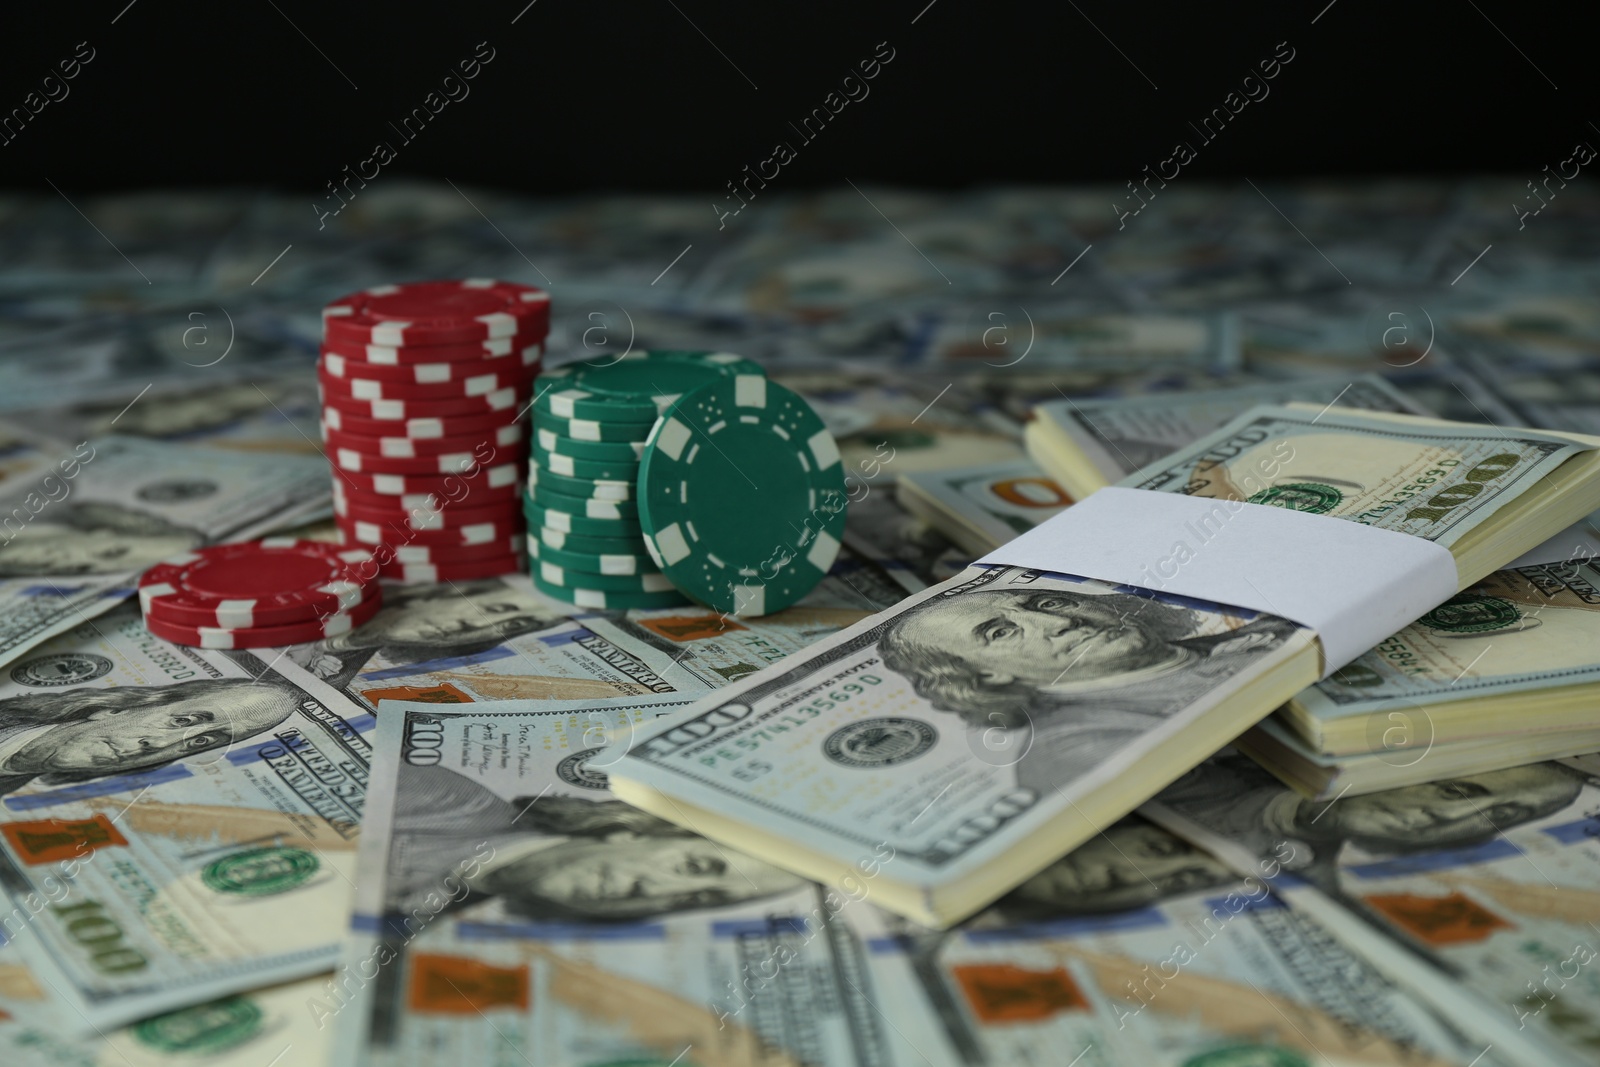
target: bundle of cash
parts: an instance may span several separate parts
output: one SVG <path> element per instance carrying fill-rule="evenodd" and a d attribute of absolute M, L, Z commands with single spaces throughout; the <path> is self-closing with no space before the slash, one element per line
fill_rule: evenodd
<path fill-rule="evenodd" d="M 864 854 L 883 844 L 896 856 L 873 886 L 873 902 L 933 926 L 965 917 L 1095 834 L 1311 682 L 1321 673 L 1314 634 L 1282 618 L 1161 596 L 1162 583 L 1228 524 L 1222 507 L 1212 528 L 1176 530 L 1174 556 L 1155 562 L 1146 589 L 1120 589 L 1092 579 L 994 566 L 967 572 L 641 731 L 611 772 L 615 791 L 631 803 L 785 867 L 830 882 L 852 875 Z M 1493 431 L 1417 417 L 1334 408 L 1260 407 L 1127 479 L 1128 487 L 1307 509 L 1425 537 L 1451 550 L 1462 585 L 1535 546 L 1600 503 L 1600 441 L 1543 431 Z"/>

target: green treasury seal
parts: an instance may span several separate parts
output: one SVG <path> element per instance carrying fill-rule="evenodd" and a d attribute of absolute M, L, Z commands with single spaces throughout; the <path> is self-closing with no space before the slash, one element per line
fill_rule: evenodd
<path fill-rule="evenodd" d="M 207 887 L 219 892 L 253 896 L 271 895 L 294 889 L 309 880 L 319 868 L 319 861 L 313 853 L 299 848 L 273 846 L 242 850 L 207 865 L 202 872 L 202 880 Z"/>
<path fill-rule="evenodd" d="M 137 1040 L 159 1051 L 168 1053 L 217 1054 L 245 1043 L 261 1032 L 264 1014 L 254 1001 L 241 997 L 227 997 L 221 999 L 149 1018 L 134 1025 L 131 1030 Z"/>

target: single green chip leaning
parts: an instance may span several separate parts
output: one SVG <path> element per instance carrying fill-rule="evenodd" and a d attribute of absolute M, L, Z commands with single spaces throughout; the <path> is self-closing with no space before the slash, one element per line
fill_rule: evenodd
<path fill-rule="evenodd" d="M 675 587 L 666 576 L 658 572 L 630 575 L 603 574 L 568 568 L 547 559 L 530 559 L 530 572 L 537 574 L 544 583 L 565 588 L 580 588 L 606 591 L 642 593 L 674 592 Z"/>
<path fill-rule="evenodd" d="M 534 502 L 548 508 L 594 519 L 623 519 L 637 522 L 638 511 L 636 502 L 629 500 L 603 500 L 586 497 L 571 496 L 551 488 L 543 483 L 531 486 L 529 490 Z"/>
<path fill-rule="evenodd" d="M 532 463 L 553 473 L 569 477 L 604 480 L 623 480 L 632 483 L 637 482 L 639 466 L 638 458 L 634 457 L 624 460 L 606 460 L 584 459 L 550 452 L 536 446 L 530 450 Z"/>
<path fill-rule="evenodd" d="M 535 588 L 550 597 L 581 607 L 603 610 L 647 609 L 682 606 L 690 603 L 689 599 L 677 591 L 654 593 L 636 593 L 564 587 L 548 584 L 534 571 L 532 578 Z"/>
<path fill-rule="evenodd" d="M 529 488 L 543 487 L 566 496 L 588 499 L 611 501 L 624 501 L 632 499 L 635 491 L 633 480 L 576 478 L 562 475 L 530 465 L 528 476 Z"/>
<path fill-rule="evenodd" d="M 655 561 L 679 589 L 714 609 L 744 616 L 767 615 L 795 603 L 821 581 L 838 554 L 847 508 L 843 466 L 833 436 L 802 397 L 762 376 L 742 375 L 708 384 L 680 398 L 654 426 L 641 464 L 638 505 L 640 522 Z"/>
<path fill-rule="evenodd" d="M 596 420 L 579 418 L 571 419 L 536 410 L 531 414 L 535 431 L 548 431 L 574 440 L 598 443 L 611 443 L 644 441 L 653 427 L 653 420 L 637 421 Z"/>
<path fill-rule="evenodd" d="M 642 458 L 645 442 L 643 437 L 634 441 L 607 441 L 579 440 L 547 428 L 536 428 L 534 436 L 537 447 L 544 452 L 586 460 L 616 461 L 638 463 Z"/>
<path fill-rule="evenodd" d="M 641 548 L 639 554 L 623 553 L 592 553 L 549 546 L 538 537 L 530 537 L 526 542 L 528 554 L 534 561 L 549 562 L 569 570 L 609 576 L 625 576 L 660 575 L 659 570 Z"/>
<path fill-rule="evenodd" d="M 544 372 L 535 382 L 535 410 L 563 418 L 608 421 L 652 421 L 683 394 L 719 378 L 746 375 L 765 376 L 760 365 L 732 353 L 682 350 L 649 350 L 567 365 Z"/>

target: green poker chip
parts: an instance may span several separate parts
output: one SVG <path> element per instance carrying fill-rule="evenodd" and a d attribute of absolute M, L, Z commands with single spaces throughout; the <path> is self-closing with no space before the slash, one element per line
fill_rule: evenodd
<path fill-rule="evenodd" d="M 591 461 L 626 462 L 638 463 L 642 457 L 645 443 L 643 436 L 634 441 L 613 441 L 581 440 L 559 432 L 548 426 L 537 427 L 534 435 L 536 447 L 543 452 Z"/>
<path fill-rule="evenodd" d="M 562 418 L 608 421 L 652 421 L 682 395 L 719 378 L 740 375 L 765 375 L 760 365 L 735 354 L 684 350 L 650 350 L 559 367 L 541 374 L 535 382 L 535 410 Z"/>
<path fill-rule="evenodd" d="M 591 518 L 581 508 L 575 512 L 545 505 L 524 495 L 524 515 L 530 527 L 545 527 L 564 533 L 604 539 L 636 539 L 642 536 L 638 518 L 619 519 Z"/>
<path fill-rule="evenodd" d="M 645 440 L 653 426 L 653 421 L 624 421 L 561 417 L 538 409 L 537 401 L 532 417 L 535 431 L 547 430 L 570 439 L 595 443 L 618 443 Z"/>
<path fill-rule="evenodd" d="M 637 504 L 630 500 L 602 500 L 586 497 L 572 496 L 558 491 L 542 483 L 529 487 L 534 502 L 552 509 L 596 519 L 625 519 L 637 523 L 638 511 Z"/>
<path fill-rule="evenodd" d="M 652 593 L 614 591 L 556 586 L 545 582 L 536 571 L 532 576 L 534 588 L 550 597 L 581 607 L 603 610 L 647 609 L 682 606 L 691 602 L 678 591 Z"/>
<path fill-rule="evenodd" d="M 641 533 L 637 531 L 625 536 L 584 536 L 546 527 L 541 527 L 536 530 L 530 529 L 530 541 L 536 541 L 543 547 L 595 557 L 607 555 L 634 556 L 648 560 L 648 550 Z"/>
<path fill-rule="evenodd" d="M 636 576 L 661 573 L 645 553 L 641 543 L 639 553 L 593 553 L 549 546 L 534 536 L 527 541 L 528 553 L 533 560 L 549 562 L 566 569 L 608 576 Z"/>
<path fill-rule="evenodd" d="M 635 492 L 633 481 L 618 479 L 590 479 L 578 478 L 557 474 L 530 464 L 528 479 L 529 487 L 540 487 L 569 496 L 585 499 L 620 501 L 632 500 Z"/>
<path fill-rule="evenodd" d="M 531 449 L 531 460 L 542 469 L 552 473 L 576 478 L 610 480 L 624 480 L 632 483 L 637 481 L 639 466 L 638 457 L 621 460 L 604 460 L 586 459 L 552 453 L 536 446 Z"/>
<path fill-rule="evenodd" d="M 679 589 L 716 610 L 749 616 L 767 615 L 796 602 L 820 582 L 837 556 L 846 517 L 844 471 L 835 441 L 819 417 L 799 395 L 761 376 L 745 375 L 715 381 L 680 398 L 654 426 L 641 466 L 638 504 L 640 523 L 654 559 Z"/>
<path fill-rule="evenodd" d="M 547 584 L 563 588 L 579 588 L 606 591 L 642 593 L 661 593 L 674 591 L 675 587 L 665 575 L 654 571 L 643 574 L 607 574 L 567 568 L 548 559 L 530 559 L 530 572 L 535 573 Z"/>

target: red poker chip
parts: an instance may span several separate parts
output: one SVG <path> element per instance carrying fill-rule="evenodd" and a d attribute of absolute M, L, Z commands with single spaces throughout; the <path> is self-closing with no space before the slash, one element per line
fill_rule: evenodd
<path fill-rule="evenodd" d="M 439 344 L 458 344 L 547 331 L 549 318 L 549 294 L 533 286 L 483 279 L 405 283 L 377 287 L 340 298 L 323 308 L 324 336 L 354 343 L 396 347 Z"/>
<path fill-rule="evenodd" d="M 393 564 L 380 568 L 380 574 L 385 579 L 409 584 L 475 580 L 522 571 L 525 557 L 520 553 L 503 557 L 459 563 L 433 563 Z"/>
<path fill-rule="evenodd" d="M 416 401 L 454 400 L 478 397 L 503 389 L 527 390 L 532 377 L 521 368 L 507 366 L 504 370 L 490 370 L 459 378 L 428 383 L 386 381 L 358 376 L 339 377 L 329 374 L 324 367 L 319 367 L 317 377 L 325 394 L 360 400 L 377 400 L 386 399 Z"/>
<path fill-rule="evenodd" d="M 411 496 L 433 494 L 448 495 L 453 492 L 467 496 L 477 493 L 516 488 L 520 480 L 519 464 L 505 463 L 494 466 L 478 467 L 473 473 L 440 475 L 430 474 L 394 474 L 340 471 L 338 476 L 348 489 L 386 496 Z"/>
<path fill-rule="evenodd" d="M 523 534 L 502 536 L 491 543 L 472 545 L 435 545 L 401 540 L 387 541 L 381 546 L 367 546 L 347 539 L 345 543 L 357 547 L 370 548 L 381 561 L 378 569 L 396 564 L 427 563 L 463 563 L 499 559 L 524 551 Z"/>
<path fill-rule="evenodd" d="M 520 408 L 464 415 L 418 416 L 401 419 L 375 418 L 357 413 L 348 413 L 336 407 L 324 405 L 322 413 L 322 423 L 324 430 L 366 437 L 391 438 L 406 438 L 419 441 L 432 441 L 452 437 L 476 437 L 495 432 L 508 425 L 519 425 Z"/>
<path fill-rule="evenodd" d="M 278 647 L 314 641 L 346 633 L 370 620 L 382 607 L 381 596 L 374 596 L 346 612 L 338 612 L 306 621 L 281 625 L 246 628 L 230 628 L 189 625 L 171 622 L 160 617 L 147 615 L 144 620 L 145 627 L 153 635 L 171 643 L 213 649 L 239 649 L 265 647 Z"/>
<path fill-rule="evenodd" d="M 458 345 L 438 345 L 402 347 L 353 343 L 330 339 L 321 346 L 323 355 L 336 354 L 349 360 L 390 367 L 447 362 L 472 365 L 486 363 L 492 366 L 501 361 L 533 367 L 541 360 L 543 353 L 543 334 L 520 333 L 516 336 Z"/>
<path fill-rule="evenodd" d="M 480 433 L 438 438 L 410 438 L 402 436 L 364 436 L 333 430 L 323 423 L 322 438 L 330 450 L 344 448 L 353 450 L 363 455 L 394 459 L 418 459 L 455 453 L 472 453 L 484 446 L 521 450 L 525 434 L 522 423 L 508 423 Z"/>
<path fill-rule="evenodd" d="M 487 374 L 495 374 L 519 380 L 536 376 L 540 363 L 537 357 L 526 363 L 511 358 L 499 361 L 415 362 L 397 365 L 374 363 L 350 358 L 325 348 L 321 351 L 319 368 L 332 378 L 340 380 L 372 380 L 387 383 L 418 385 L 454 382 Z"/>
<path fill-rule="evenodd" d="M 352 610 L 378 594 L 370 551 L 324 542 L 272 537 L 261 541 L 205 547 L 155 565 L 139 579 L 140 605 L 146 617 L 158 617 L 173 624 L 228 629 L 249 629 L 266 625 L 304 623 L 325 615 Z"/>
<path fill-rule="evenodd" d="M 396 422 L 419 418 L 472 416 L 481 417 L 503 411 L 508 418 L 517 415 L 526 402 L 525 389 L 509 387 L 478 396 L 424 400 L 398 399 L 356 399 L 318 388 L 326 420 L 329 409 L 368 420 L 392 420 Z"/>
<path fill-rule="evenodd" d="M 343 448 L 330 448 L 327 453 L 329 459 L 339 469 L 353 472 L 419 475 L 469 475 L 477 469 L 486 466 L 521 461 L 520 452 L 515 450 L 496 450 L 491 446 L 480 444 L 474 450 L 460 453 L 448 453 L 411 459 L 369 455 L 353 449 Z"/>
<path fill-rule="evenodd" d="M 425 545 L 434 548 L 471 547 L 501 543 L 524 532 L 527 525 L 522 517 L 506 517 L 453 527 L 414 529 L 401 520 L 375 522 L 341 515 L 334 520 L 344 544 L 370 550 L 381 544 L 396 546 L 403 544 Z"/>

